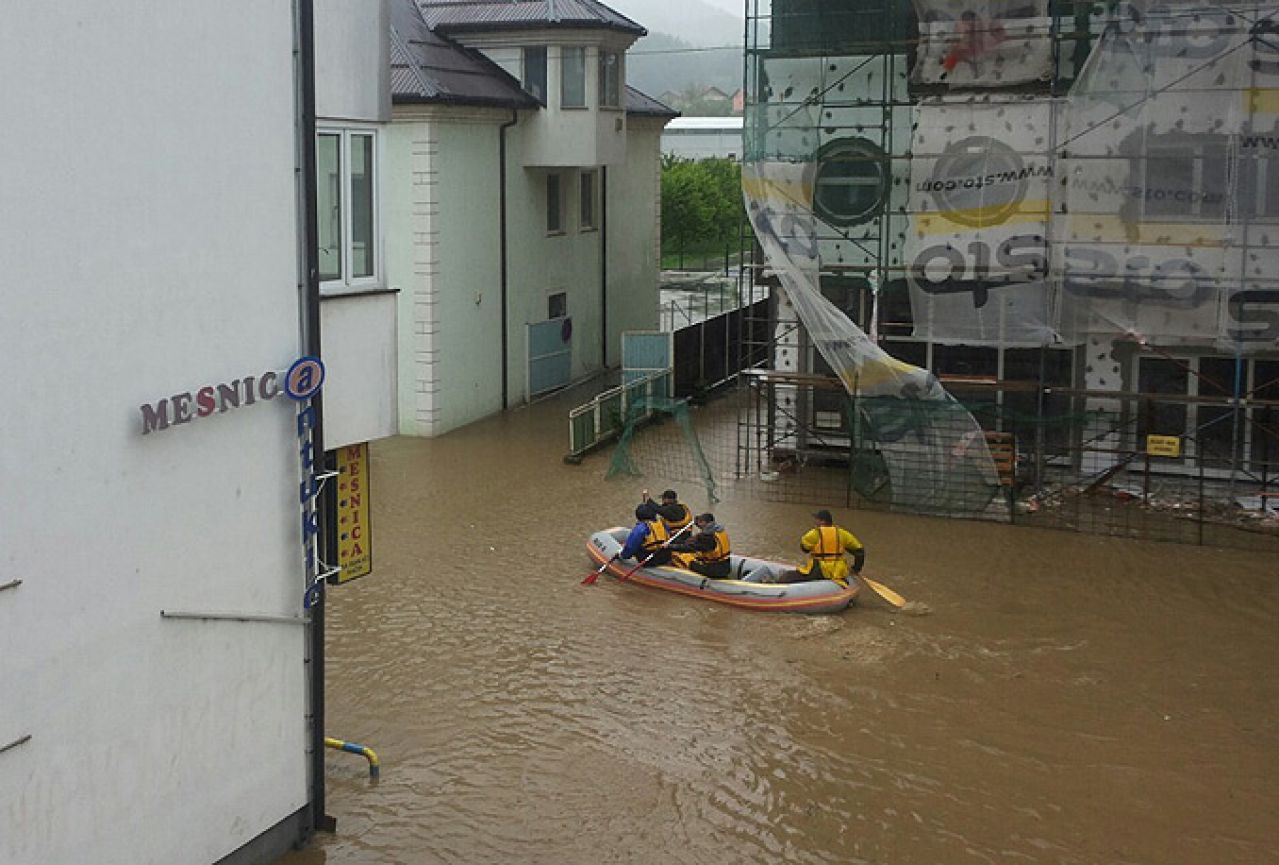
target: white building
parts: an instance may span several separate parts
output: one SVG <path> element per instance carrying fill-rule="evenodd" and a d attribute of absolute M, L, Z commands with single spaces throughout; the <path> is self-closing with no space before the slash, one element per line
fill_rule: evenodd
<path fill-rule="evenodd" d="M 594 0 L 565 5 L 525 2 L 502 4 L 393 0 L 393 116 L 388 145 L 388 283 L 400 292 L 399 428 L 403 434 L 435 436 L 618 363 L 621 332 L 656 326 L 659 227 L 660 133 L 674 112 L 625 85 L 625 51 L 645 30 Z"/>
<path fill-rule="evenodd" d="M 281 392 L 291 363 L 314 349 L 319 311 L 305 273 L 308 125 L 306 63 L 312 0 L 185 0 L 110 9 L 90 0 L 6 3 L 0 35 L 0 203 L 0 259 L 5 262 L 0 438 L 0 749 L 0 864 L 267 863 L 323 819 L 321 724 L 322 606 L 307 614 L 301 601 L 307 581 L 299 489 L 309 475 L 297 404 Z M 379 2 L 315 1 L 319 112 L 322 127 L 340 132 L 343 155 L 377 158 L 387 109 L 387 16 Z M 391 432 L 394 300 L 362 294 L 325 302 L 329 446 Z M 359 234 L 359 212 L 346 219 L 344 292 L 385 289 L 377 230 Z"/>
<path fill-rule="evenodd" d="M 668 123 L 662 134 L 661 147 L 662 155 L 695 160 L 714 158 L 741 159 L 743 154 L 743 116 L 738 116 L 711 117 L 679 117 Z"/>

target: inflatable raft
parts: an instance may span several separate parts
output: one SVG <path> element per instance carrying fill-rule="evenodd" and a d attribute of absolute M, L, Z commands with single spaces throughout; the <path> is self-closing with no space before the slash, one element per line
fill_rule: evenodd
<path fill-rule="evenodd" d="M 784 584 L 766 582 L 794 566 L 753 558 L 734 555 L 730 557 L 732 579 L 712 579 L 672 565 L 639 568 L 626 581 L 750 609 L 806 613 L 832 613 L 844 610 L 858 594 L 860 587 L 856 582 L 845 588 L 827 579 Z M 635 560 L 613 560 L 624 545 L 629 530 L 621 526 L 593 533 L 586 546 L 589 556 L 597 568 L 609 562 L 605 572 L 620 579 L 636 566 Z"/>

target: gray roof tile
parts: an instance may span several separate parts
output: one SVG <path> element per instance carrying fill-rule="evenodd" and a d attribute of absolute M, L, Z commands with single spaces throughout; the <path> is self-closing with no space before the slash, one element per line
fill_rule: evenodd
<path fill-rule="evenodd" d="M 614 29 L 637 36 L 646 35 L 647 31 L 642 26 L 596 0 L 417 0 L 425 20 L 435 30 L 523 29 L 545 27 Z"/>
<path fill-rule="evenodd" d="M 435 33 L 425 24 L 413 0 L 391 0 L 391 84 L 393 101 L 397 103 L 439 103 L 521 108 L 535 108 L 541 104 L 522 89 L 519 82 L 479 52 L 469 50 Z"/>

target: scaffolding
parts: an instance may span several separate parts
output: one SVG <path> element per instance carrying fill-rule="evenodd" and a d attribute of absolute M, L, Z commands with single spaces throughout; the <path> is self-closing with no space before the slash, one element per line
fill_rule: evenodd
<path fill-rule="evenodd" d="M 858 445 L 867 405 L 884 394 L 858 392 L 866 353 L 840 360 L 794 301 L 795 273 L 811 268 L 821 293 L 890 358 L 929 371 L 974 412 L 994 456 L 1008 434 L 1018 454 L 1042 454 L 1053 437 L 1073 456 L 1067 485 L 1095 476 L 1186 477 L 1228 505 L 1256 494 L 1266 514 L 1279 445 L 1270 404 L 1279 396 L 1279 160 L 1279 85 L 1279 2 L 1218 3 L 1207 0 L 1093 3 L 1058 0 L 746 0 L 745 143 L 748 206 L 769 208 L 781 197 L 743 269 L 744 289 L 773 288 L 767 321 L 746 329 L 767 338 L 742 350 L 769 375 L 747 379 L 739 450 L 768 477 L 786 465 L 840 464 L 870 475 L 885 449 Z M 1053 474 L 1045 468 L 1003 511 L 1009 519 L 1050 494 Z M 1148 438 L 1177 440 L 1180 457 L 1147 465 Z M 927 500 L 906 509 L 930 511 Z"/>

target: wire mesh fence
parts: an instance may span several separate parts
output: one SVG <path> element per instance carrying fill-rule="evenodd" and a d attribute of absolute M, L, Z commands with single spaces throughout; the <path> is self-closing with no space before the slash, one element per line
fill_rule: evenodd
<path fill-rule="evenodd" d="M 963 452 L 963 440 L 940 453 L 919 432 L 946 423 L 934 407 L 904 400 L 860 399 L 831 378 L 756 371 L 741 375 L 738 386 L 721 398 L 693 409 L 678 401 L 662 405 L 660 414 L 677 423 L 629 424 L 611 470 L 705 484 L 709 498 L 729 496 L 1009 522 L 1013 524 L 1190 544 L 1279 550 L 1279 401 L 1213 399 L 970 383 L 953 387 L 962 404 L 980 423 L 983 442 L 996 469 L 993 478 Z"/>

